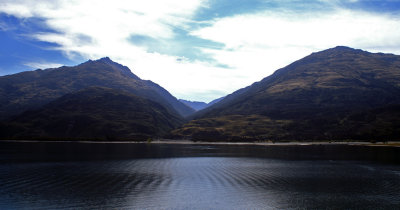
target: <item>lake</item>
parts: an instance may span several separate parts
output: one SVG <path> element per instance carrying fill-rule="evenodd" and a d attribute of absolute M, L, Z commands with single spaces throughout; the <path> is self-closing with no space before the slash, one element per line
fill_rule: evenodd
<path fill-rule="evenodd" d="M 343 145 L 276 145 L 272 146 L 232 145 L 166 144 L 124 143 L 118 144 L 55 142 L 0 142 L 0 209 L 395 209 L 400 207 L 400 148 L 390 147 L 355 146 Z"/>

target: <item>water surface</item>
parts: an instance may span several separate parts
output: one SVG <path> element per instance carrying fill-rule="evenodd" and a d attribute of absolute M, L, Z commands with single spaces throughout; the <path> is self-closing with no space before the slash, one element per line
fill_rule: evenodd
<path fill-rule="evenodd" d="M 52 143 L 20 143 L 2 142 L 0 146 L 0 209 L 322 209 L 394 209 L 400 207 L 400 165 L 398 165 L 398 148 L 354 147 L 342 145 L 290 146 L 252 146 L 224 145 L 102 144 Z"/>

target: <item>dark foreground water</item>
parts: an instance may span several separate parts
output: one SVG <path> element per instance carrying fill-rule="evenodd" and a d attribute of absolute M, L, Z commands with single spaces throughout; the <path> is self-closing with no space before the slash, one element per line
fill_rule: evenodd
<path fill-rule="evenodd" d="M 287 146 L 190 145 L 156 144 L 93 144 L 71 143 L 22 143 L 0 142 L 0 209 L 400 209 L 400 148 L 393 148 L 337 145 Z"/>

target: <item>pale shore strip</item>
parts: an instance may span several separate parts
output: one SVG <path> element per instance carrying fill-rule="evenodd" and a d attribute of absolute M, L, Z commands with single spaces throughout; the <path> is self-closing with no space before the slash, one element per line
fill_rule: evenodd
<path fill-rule="evenodd" d="M 342 145 L 365 146 L 372 146 L 395 147 L 400 147 L 400 141 L 396 141 L 380 142 L 375 143 L 358 141 L 318 141 L 302 142 L 298 141 L 284 142 L 215 142 L 201 141 L 179 140 L 162 139 L 158 140 L 154 140 L 150 142 L 144 141 L 86 141 L 82 140 L 76 141 L 72 140 L 68 141 L 62 140 L 59 141 L 55 140 L 0 140 L 0 142 L 36 142 L 41 143 L 45 142 L 54 143 L 80 143 L 91 144 L 89 143 L 98 144 L 141 144 L 145 143 L 150 144 L 177 144 L 200 145 L 249 145 L 272 146 L 292 146 L 297 145 L 301 146 L 314 145 Z"/>

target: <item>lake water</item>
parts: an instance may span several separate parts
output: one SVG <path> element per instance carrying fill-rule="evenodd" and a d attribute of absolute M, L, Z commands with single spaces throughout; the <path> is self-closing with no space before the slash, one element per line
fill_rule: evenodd
<path fill-rule="evenodd" d="M 158 144 L 94 144 L 72 143 L 30 143 L 0 142 L 0 209 L 398 209 L 400 205 L 400 148 L 335 145 L 291 146 L 202 145 Z"/>

